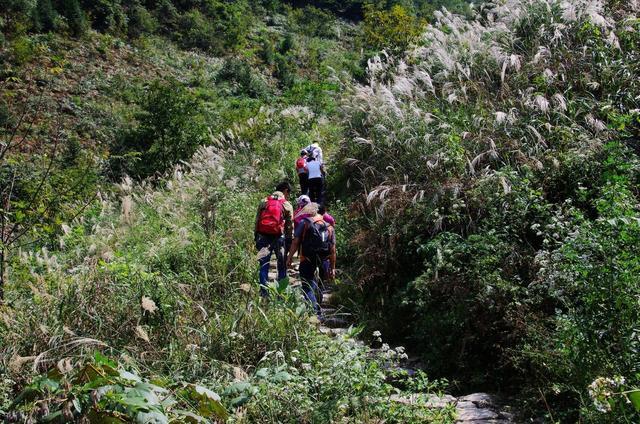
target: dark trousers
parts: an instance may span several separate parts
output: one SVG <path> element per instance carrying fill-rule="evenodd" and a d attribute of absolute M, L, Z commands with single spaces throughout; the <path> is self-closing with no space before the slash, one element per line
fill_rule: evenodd
<path fill-rule="evenodd" d="M 305 258 L 300 264 L 299 270 L 302 283 L 302 288 L 306 299 L 312 306 L 317 315 L 321 316 L 321 309 L 316 294 L 321 295 L 315 277 L 315 272 L 317 268 L 322 276 L 325 260 L 318 257 L 313 258 Z"/>
<path fill-rule="evenodd" d="M 299 173 L 298 175 L 299 179 L 301 194 L 302 195 L 308 195 L 308 189 L 309 191 L 308 182 L 308 173 Z"/>
<path fill-rule="evenodd" d="M 267 289 L 268 275 L 272 253 L 275 251 L 277 260 L 278 276 L 278 280 L 282 280 L 286 277 L 285 240 L 284 236 L 278 236 L 258 234 L 256 240 L 256 247 L 258 251 L 258 259 L 260 268 L 259 272 L 260 292 L 262 296 L 268 295 Z"/>
<path fill-rule="evenodd" d="M 323 199 L 323 178 L 312 178 L 308 180 L 309 196 L 312 202 L 315 202 L 322 205 Z"/>

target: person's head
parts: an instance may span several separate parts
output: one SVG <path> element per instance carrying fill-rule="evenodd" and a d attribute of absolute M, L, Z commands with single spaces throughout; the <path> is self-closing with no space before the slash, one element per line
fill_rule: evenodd
<path fill-rule="evenodd" d="M 291 192 L 292 188 L 290 183 L 286 181 L 284 181 L 279 183 L 276 187 L 276 191 L 280 191 L 284 194 L 285 198 L 288 198 Z"/>
<path fill-rule="evenodd" d="M 323 215 L 326 213 L 326 209 L 325 205 L 319 205 L 318 210 L 318 214 Z"/>
<path fill-rule="evenodd" d="M 310 199 L 308 195 L 302 195 L 298 197 L 297 202 L 297 203 L 299 207 L 302 207 L 310 203 Z"/>
<path fill-rule="evenodd" d="M 316 148 L 320 147 L 318 142 L 315 142 L 310 145 L 315 148 Z"/>
<path fill-rule="evenodd" d="M 305 157 L 309 154 L 308 153 L 307 151 L 303 149 L 303 150 L 300 151 L 300 155 L 301 157 Z"/>

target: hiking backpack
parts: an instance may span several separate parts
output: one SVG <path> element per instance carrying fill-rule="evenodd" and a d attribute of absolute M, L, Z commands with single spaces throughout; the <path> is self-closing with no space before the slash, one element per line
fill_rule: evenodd
<path fill-rule="evenodd" d="M 298 158 L 296 162 L 296 170 L 300 173 L 301 170 L 306 166 L 306 162 L 305 158 L 301 157 L 302 158 Z"/>
<path fill-rule="evenodd" d="M 258 233 L 266 235 L 282 235 L 284 230 L 283 206 L 286 200 L 284 198 L 280 199 L 275 199 L 271 196 L 266 199 L 266 204 L 260 215 L 257 228 Z"/>
<path fill-rule="evenodd" d="M 302 237 L 302 253 L 304 257 L 311 258 L 317 256 L 323 258 L 327 257 L 330 253 L 332 244 L 332 227 L 327 224 L 322 218 L 316 219 L 309 218 L 305 224 L 305 226 Z"/>

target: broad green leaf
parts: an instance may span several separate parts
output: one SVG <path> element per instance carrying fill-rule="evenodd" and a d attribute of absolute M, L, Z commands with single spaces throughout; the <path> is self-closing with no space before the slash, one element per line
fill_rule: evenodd
<path fill-rule="evenodd" d="M 220 396 L 216 393 L 200 385 L 186 384 L 185 389 L 186 394 L 193 399 L 199 402 L 198 412 L 203 416 L 208 418 L 214 416 L 220 419 L 226 420 L 228 413 L 220 401 Z"/>
<path fill-rule="evenodd" d="M 94 354 L 94 362 L 99 365 L 107 365 L 113 368 L 117 368 L 117 363 L 108 358 L 98 351 L 97 350 Z"/>
<path fill-rule="evenodd" d="M 140 377 L 130 372 L 124 370 L 120 370 L 119 373 L 120 377 L 126 380 L 130 380 L 136 382 L 140 382 L 142 381 Z"/>
<path fill-rule="evenodd" d="M 251 398 L 252 397 L 247 395 L 243 395 L 232 399 L 231 402 L 232 406 L 237 407 L 241 406 L 247 403 Z"/>
<path fill-rule="evenodd" d="M 166 415 L 158 411 L 153 410 L 148 412 L 139 412 L 136 416 L 136 423 L 141 424 L 168 424 L 169 421 Z"/>
<path fill-rule="evenodd" d="M 203 396 L 205 396 L 210 399 L 218 401 L 221 400 L 220 396 L 216 393 L 212 391 L 205 387 L 198 385 L 194 385 L 196 391 L 198 395 Z"/>
<path fill-rule="evenodd" d="M 290 283 L 289 278 L 290 277 L 285 277 L 285 278 L 279 281 L 278 280 L 277 289 L 278 293 L 281 294 L 285 292 Z"/>
<path fill-rule="evenodd" d="M 627 394 L 627 396 L 636 410 L 640 412 L 640 389 L 631 392 Z"/>
<path fill-rule="evenodd" d="M 47 423 L 50 422 L 56 422 L 63 418 L 63 414 L 61 410 L 60 410 L 49 414 L 41 418 L 40 418 L 39 422 Z"/>
<path fill-rule="evenodd" d="M 174 413 L 178 415 L 179 418 L 171 421 L 173 423 L 183 422 L 190 423 L 208 423 L 209 421 L 205 418 L 201 416 L 188 411 L 180 410 L 175 410 Z"/>
<path fill-rule="evenodd" d="M 225 396 L 236 395 L 242 393 L 244 393 L 250 391 L 253 386 L 248 382 L 238 382 L 233 384 L 232 384 L 225 389 L 224 394 Z"/>
<path fill-rule="evenodd" d="M 285 371 L 281 371 L 273 375 L 270 379 L 270 381 L 277 383 L 288 381 L 292 378 L 291 374 Z"/>
<path fill-rule="evenodd" d="M 270 369 L 266 368 L 261 368 L 255 373 L 255 377 L 262 379 L 264 379 L 268 378 Z"/>

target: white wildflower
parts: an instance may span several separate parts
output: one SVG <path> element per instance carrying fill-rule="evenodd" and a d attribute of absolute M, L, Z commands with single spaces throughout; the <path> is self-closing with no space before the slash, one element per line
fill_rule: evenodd
<path fill-rule="evenodd" d="M 141 300 L 141 306 L 143 310 L 152 314 L 156 312 L 158 308 L 156 304 L 150 297 L 144 296 L 143 296 Z"/>
<path fill-rule="evenodd" d="M 610 31 L 610 32 L 606 40 L 607 44 L 608 44 L 612 47 L 617 49 L 620 50 L 620 44 L 618 38 L 614 32 L 615 31 Z"/>
<path fill-rule="evenodd" d="M 536 95 L 534 98 L 534 103 L 537 109 L 546 114 L 549 110 L 549 101 L 542 95 Z"/>
<path fill-rule="evenodd" d="M 587 114 L 585 118 L 585 120 L 589 127 L 595 132 L 600 132 L 606 129 L 606 125 L 600 120 L 596 118 L 591 114 Z"/>
<path fill-rule="evenodd" d="M 567 106 L 565 98 L 562 94 L 558 93 L 557 93 L 552 96 L 553 103 L 554 102 L 559 110 L 563 112 L 567 110 Z"/>

